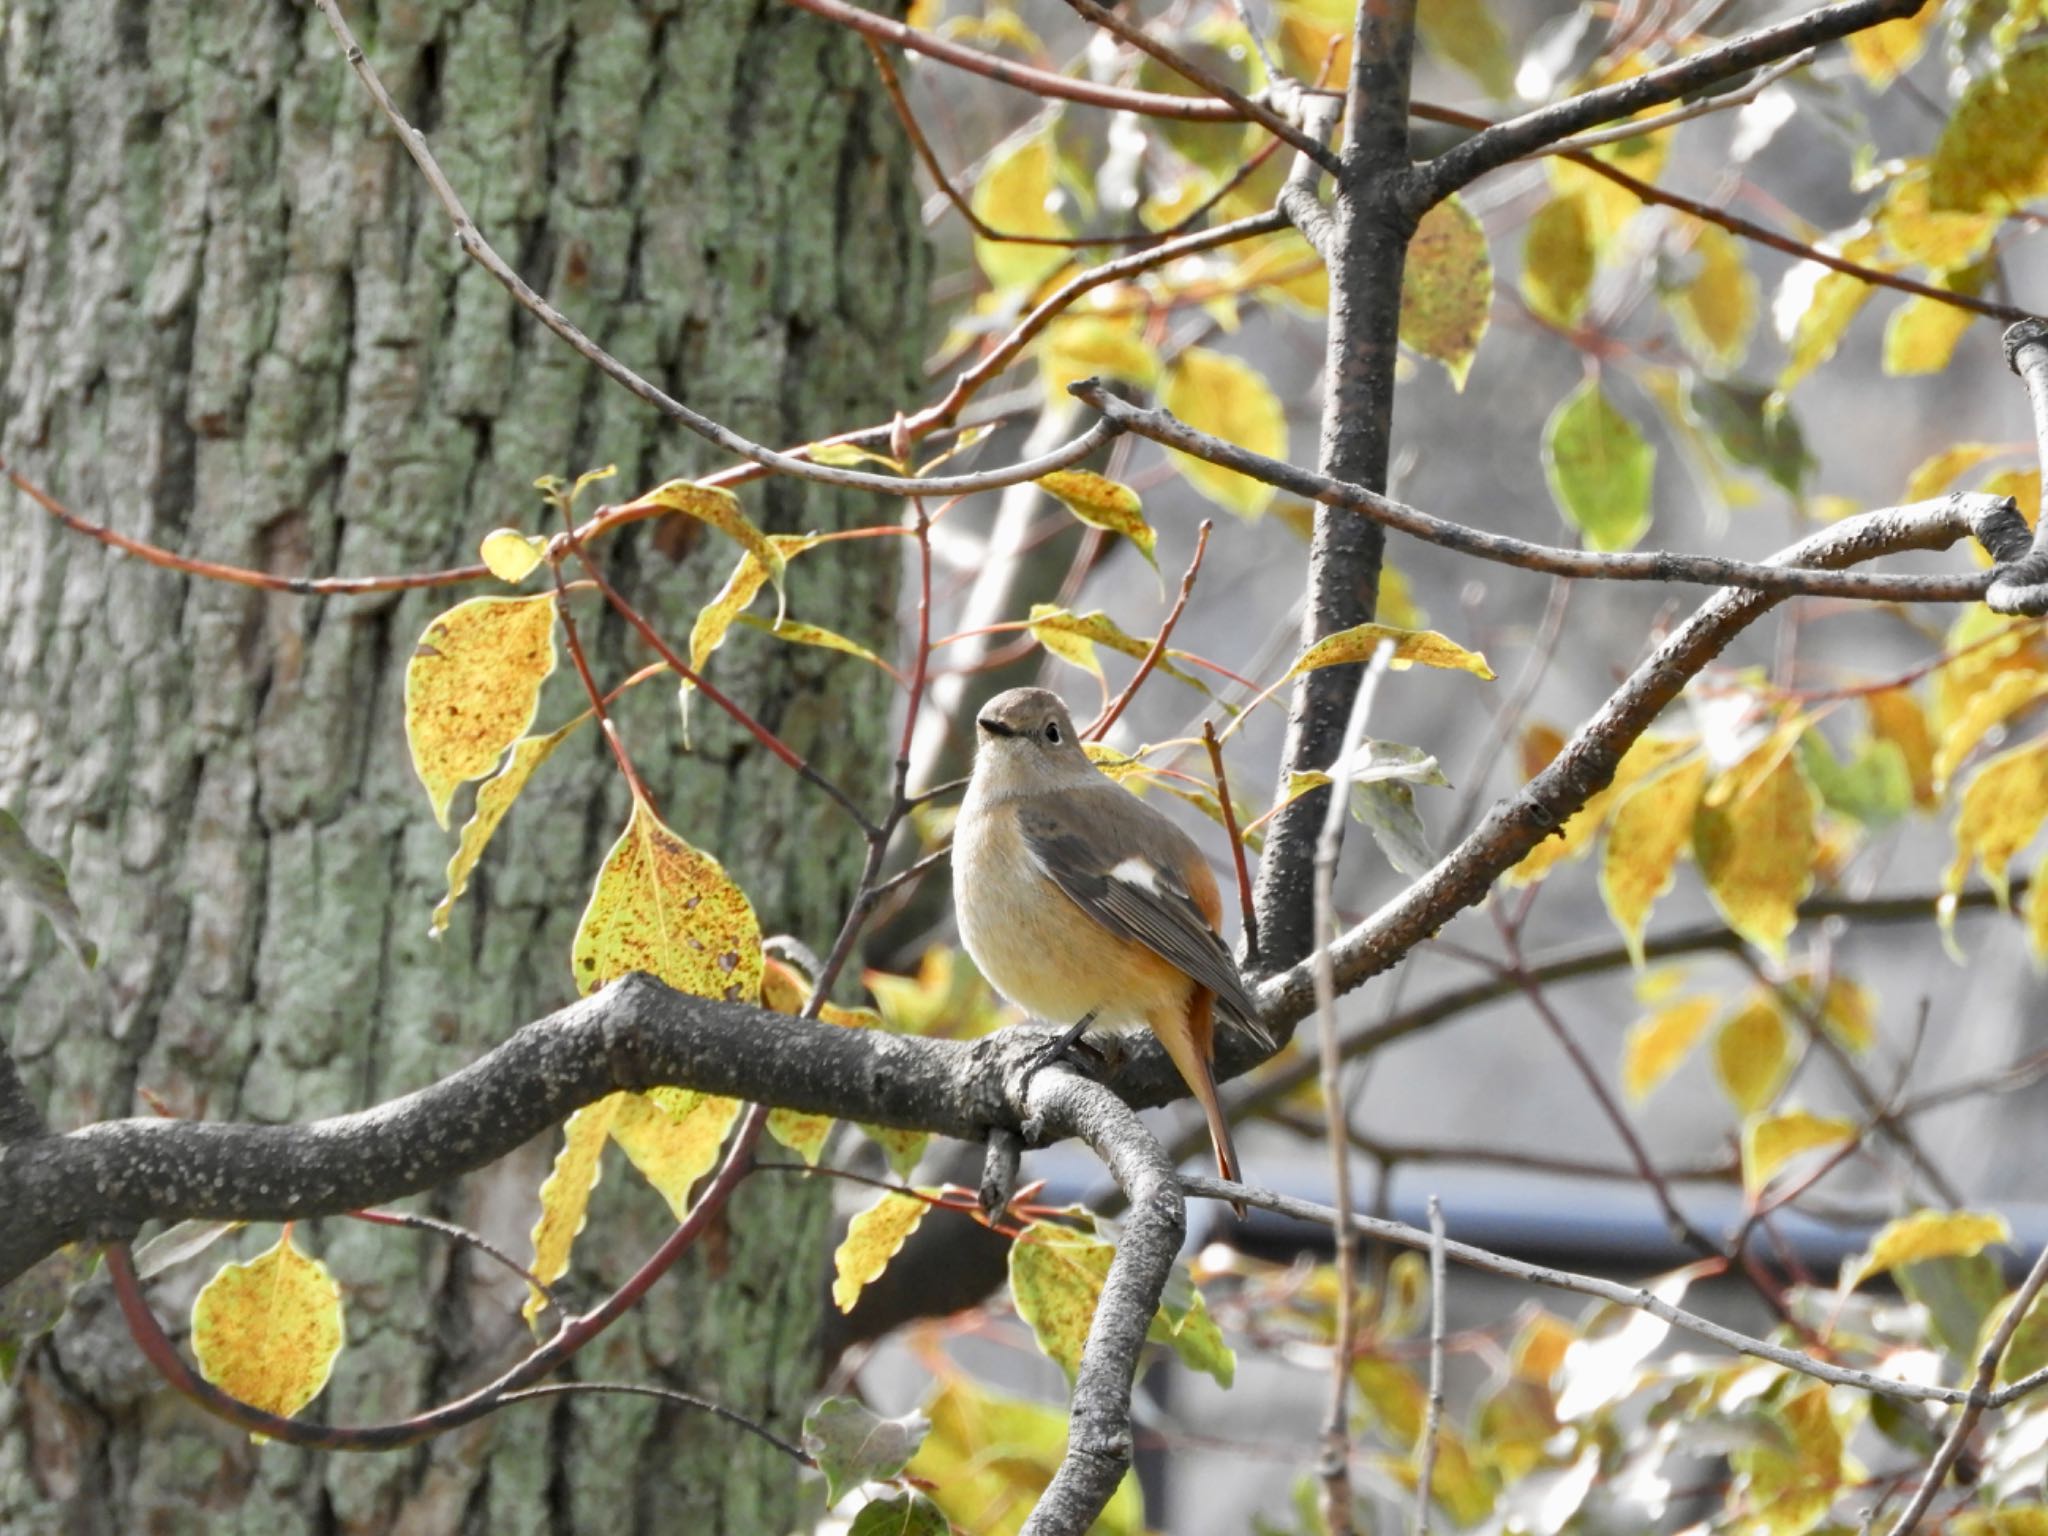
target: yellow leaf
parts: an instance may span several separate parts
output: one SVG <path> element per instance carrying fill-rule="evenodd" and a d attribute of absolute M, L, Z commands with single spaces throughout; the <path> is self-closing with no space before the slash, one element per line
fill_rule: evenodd
<path fill-rule="evenodd" d="M 566 1272 L 573 1243 L 586 1223 L 589 1198 L 601 1176 L 601 1157 L 614 1117 L 629 1094 L 615 1093 L 575 1111 L 563 1127 L 563 1143 L 539 1192 L 541 1212 L 531 1234 L 533 1257 L 528 1268 L 542 1283 L 552 1283 Z M 548 1304 L 539 1290 L 531 1288 L 522 1313 L 530 1325 Z"/>
<path fill-rule="evenodd" d="M 1030 633 L 1048 652 L 1100 678 L 1103 674 L 1093 648 L 1098 644 L 1138 660 L 1148 655 L 1154 642 L 1129 635 L 1106 614 L 1098 610 L 1081 615 L 1043 602 L 1033 606 L 1027 621 Z M 1185 670 L 1162 658 L 1154 668 L 1206 692 L 1202 684 Z"/>
<path fill-rule="evenodd" d="M 815 463 L 832 467 L 851 468 L 872 465 L 899 473 L 903 473 L 903 466 L 899 461 L 851 443 L 839 442 L 823 442 L 806 445 L 801 451 L 802 456 Z"/>
<path fill-rule="evenodd" d="M 572 963 L 579 990 L 586 994 L 632 971 L 648 972 L 673 988 L 699 996 L 745 1002 L 757 1000 L 763 972 L 760 930 L 750 903 L 715 858 L 692 847 L 663 824 L 648 805 L 636 797 L 629 824 L 605 859 L 573 942 Z"/>
<path fill-rule="evenodd" d="M 1718 1079 L 1739 1114 L 1748 1117 L 1767 1107 L 1783 1085 L 1792 1065 L 1789 1037 L 1780 1013 L 1767 996 L 1753 997 L 1720 1027 L 1714 1045 L 1714 1062 Z"/>
<path fill-rule="evenodd" d="M 979 1536 L 1016 1536 L 1050 1483 L 1066 1449 L 1070 1423 L 1065 1409 L 988 1393 L 963 1378 L 950 1376 L 924 1408 L 932 1426 L 907 1471 L 930 1485 L 930 1495 L 957 1530 Z M 1129 1471 L 1091 1529 L 1090 1536 L 1139 1536 L 1146 1530 L 1137 1476 Z"/>
<path fill-rule="evenodd" d="M 1903 498 L 1908 502 L 1932 498 L 1947 490 L 1959 477 L 1978 464 L 2007 450 L 2004 445 L 1982 442 L 1962 442 L 1944 448 L 1917 465 L 1908 477 Z"/>
<path fill-rule="evenodd" d="M 2001 753 L 1981 766 L 1963 787 L 1955 833 L 1957 853 L 1945 876 L 1945 889 L 1958 893 L 1973 861 L 1981 864 L 1987 881 L 2004 903 L 2008 890 L 2007 870 L 2011 859 L 2032 841 L 2048 813 L 2048 736 Z"/>
<path fill-rule="evenodd" d="M 1414 598 L 1411 583 L 1405 574 L 1390 561 L 1383 561 L 1380 573 L 1379 596 L 1375 611 L 1379 620 L 1403 629 L 1425 629 L 1428 624 L 1426 613 Z"/>
<path fill-rule="evenodd" d="M 288 1225 L 273 1247 L 249 1262 L 225 1264 L 200 1291 L 193 1304 L 191 1342 L 204 1378 L 243 1403 L 286 1418 L 294 1415 L 323 1390 L 344 1341 L 340 1286 L 325 1266 L 296 1249 Z"/>
<path fill-rule="evenodd" d="M 1853 1122 L 1843 1119 L 1818 1116 L 1800 1109 L 1746 1122 L 1742 1134 L 1742 1159 L 1744 1188 L 1753 1194 L 1761 1190 L 1777 1172 L 1797 1156 L 1822 1148 L 1836 1147 L 1855 1138 L 1857 1131 Z"/>
<path fill-rule="evenodd" d="M 1924 712 L 1912 694 L 1903 688 L 1894 688 L 1867 695 L 1864 701 L 1873 736 L 1880 741 L 1888 741 L 1898 747 L 1907 767 L 1915 803 L 1923 807 L 1934 805 L 1937 797 L 1933 779 L 1934 745 Z"/>
<path fill-rule="evenodd" d="M 548 542 L 545 538 L 525 535 L 514 529 L 501 527 L 486 535 L 480 546 L 481 559 L 493 576 L 510 584 L 518 584 L 543 561 Z"/>
<path fill-rule="evenodd" d="M 1796 383 L 1831 358 L 1848 326 L 1874 291 L 1864 280 L 1809 261 L 1800 263 L 1784 279 L 1773 309 L 1779 334 L 1788 347 L 1789 361 L 1777 384 L 1781 391 L 1790 391 Z M 1846 259 L 1880 270 L 1888 269 L 1878 250 L 1879 237 L 1866 231 L 1847 241 L 1838 253 Z"/>
<path fill-rule="evenodd" d="M 692 670 L 701 672 L 708 658 L 723 642 L 739 614 L 748 608 L 770 576 L 768 568 L 750 553 L 744 555 L 725 584 L 697 616 L 690 635 L 690 662 Z M 770 542 L 784 563 L 820 542 L 816 534 L 770 536 Z"/>
<path fill-rule="evenodd" d="M 1585 199 L 1575 195 L 1555 195 L 1531 216 L 1524 234 L 1521 292 L 1532 311 L 1551 324 L 1568 329 L 1576 325 L 1585 307 L 1595 273 L 1596 255 Z"/>
<path fill-rule="evenodd" d="M 1569 1323 L 1547 1311 L 1537 1311 L 1523 1327 L 1512 1346 L 1510 1361 L 1511 1370 L 1517 1379 L 1548 1386 L 1564 1363 L 1567 1351 L 1579 1336 Z"/>
<path fill-rule="evenodd" d="M 1925 162 L 1909 162 L 1907 169 L 1893 180 L 1875 216 L 1876 225 L 1899 256 L 1938 272 L 1957 271 L 1977 261 L 1989 248 L 2000 224 L 1998 217 L 1966 212 L 1935 211 L 1929 204 L 1929 175 Z"/>
<path fill-rule="evenodd" d="M 1740 362 L 1755 324 L 1758 301 L 1757 282 L 1748 267 L 1742 243 L 1725 229 L 1702 221 L 1687 221 L 1693 235 L 1692 255 L 1698 262 L 1697 274 L 1671 297 L 1670 304 L 1682 339 L 1703 363 L 1723 371 Z"/>
<path fill-rule="evenodd" d="M 1923 1210 L 1890 1222 L 1879 1231 L 1861 1256 L 1845 1264 L 1845 1288 L 1852 1289 L 1870 1276 L 1903 1265 L 1944 1257 L 1973 1257 L 1992 1244 L 2010 1244 L 2013 1236 L 2008 1222 L 2000 1214 L 1984 1212 Z"/>
<path fill-rule="evenodd" d="M 1230 279 L 1239 290 L 1248 294 L 1260 291 L 1281 296 L 1300 309 L 1316 316 L 1328 312 L 1328 274 L 1320 258 L 1297 231 L 1288 229 L 1246 245 Z"/>
<path fill-rule="evenodd" d="M 2048 652 L 2042 648 L 2040 622 L 2015 621 L 1980 604 L 1967 606 L 1950 627 L 1943 646 L 1947 659 L 1934 675 L 1934 706 L 1930 714 L 1935 735 L 1942 736 L 1961 718 L 1971 697 L 2004 671 L 2048 672 Z"/>
<path fill-rule="evenodd" d="M 1288 431 L 1283 407 L 1262 374 L 1237 359 L 1209 349 L 1190 346 L 1169 363 L 1160 398 L 1165 409 L 1195 430 L 1228 440 L 1247 449 L 1280 460 L 1287 456 Z M 1199 493 L 1235 514 L 1249 519 L 1258 517 L 1274 499 L 1275 488 L 1177 451 L 1170 455 L 1177 469 Z"/>
<path fill-rule="evenodd" d="M 1622 1073 L 1625 1091 L 1632 1100 L 1640 1103 L 1683 1062 L 1718 1006 L 1712 997 L 1688 997 L 1635 1023 L 1628 1032 L 1623 1049 Z"/>
<path fill-rule="evenodd" d="M 2048 47 L 2034 46 L 2010 56 L 1999 69 L 1974 80 L 1951 115 L 1939 138 L 1930 167 L 1929 205 L 1936 210 L 1998 214 L 2015 212 L 2048 192 Z"/>
<path fill-rule="evenodd" d="M 1945 371 L 1961 338 L 1975 317 L 1969 310 L 1916 294 L 1895 310 L 1888 323 L 1883 344 L 1882 370 L 1889 377 L 1921 376 Z"/>
<path fill-rule="evenodd" d="M 2035 867 L 2024 902 L 2024 915 L 2029 952 L 2037 972 L 2048 972 L 2048 855 L 2044 855 Z"/>
<path fill-rule="evenodd" d="M 1085 378 L 1100 376 L 1122 379 L 1150 387 L 1156 382 L 1160 366 L 1157 353 L 1137 330 L 1139 316 L 1114 317 L 1083 314 L 1057 320 L 1044 331 L 1034 348 L 1048 401 L 1061 406 L 1069 404 L 1068 386 Z"/>
<path fill-rule="evenodd" d="M 1614 801 L 1614 813 L 1601 864 L 1600 889 L 1609 913 L 1626 942 L 1638 970 L 1644 965 L 1643 932 L 1654 903 L 1670 889 L 1678 857 L 1687 845 L 1696 807 L 1708 773 L 1708 764 L 1702 755 L 1638 783 Z"/>
<path fill-rule="evenodd" d="M 773 623 L 753 615 L 744 613 L 736 616 L 736 622 L 784 641 L 832 651 L 865 660 L 887 671 L 892 670 L 876 652 L 834 631 L 815 625 L 785 618 Z"/>
<path fill-rule="evenodd" d="M 1859 1053 L 1869 1048 L 1876 1040 L 1877 999 L 1870 989 L 1850 979 L 1838 975 L 1830 977 L 1820 1005 L 1821 1021 L 1850 1050 Z"/>
<path fill-rule="evenodd" d="M 1456 389 L 1462 391 L 1475 354 L 1489 322 L 1493 293 L 1493 272 L 1483 227 L 1455 193 L 1425 214 L 1409 245 L 1401 298 L 1400 339 L 1405 345 L 1444 364 Z"/>
<path fill-rule="evenodd" d="M 1056 471 L 1039 477 L 1034 483 L 1062 502 L 1083 523 L 1126 537 L 1156 569 L 1156 533 L 1144 519 L 1141 500 L 1132 488 L 1091 471 Z"/>
<path fill-rule="evenodd" d="M 880 1276 L 922 1222 L 930 1202 L 913 1194 L 888 1192 L 877 1203 L 852 1218 L 845 1238 L 834 1253 L 833 1300 L 842 1313 L 851 1313 L 864 1287 Z"/>
<path fill-rule="evenodd" d="M 1325 667 L 1370 661 L 1382 641 L 1392 642 L 1391 670 L 1404 670 L 1418 663 L 1435 668 L 1465 671 L 1488 681 L 1496 677 L 1481 653 L 1470 651 L 1437 632 L 1404 630 L 1382 624 L 1368 623 L 1335 633 L 1313 643 L 1292 665 L 1282 681 Z"/>
<path fill-rule="evenodd" d="M 443 613 L 428 625 L 406 667 L 404 720 L 414 768 L 427 791 L 438 823 L 445 829 L 454 792 L 462 783 L 487 775 L 533 721 L 541 687 L 555 666 L 553 596 L 471 599 Z"/>
<path fill-rule="evenodd" d="M 1988 732 L 2048 694 L 2048 672 L 2009 670 L 1992 675 L 1982 688 L 1970 695 L 1944 734 L 1931 766 L 1935 792 L 1944 791 L 1968 756 Z"/>
<path fill-rule="evenodd" d="M 1697 745 L 1697 737 L 1640 736 L 1624 755 L 1609 785 L 1591 796 L 1579 810 L 1566 819 L 1558 833 L 1543 840 L 1502 878 L 1511 886 L 1524 886 L 1540 879 L 1562 863 L 1585 854 L 1610 810 L 1632 787 L 1682 753 Z M 1523 742 L 1524 768 L 1535 756 L 1530 738 Z M 1561 743 L 1543 757 L 1545 766 L 1561 747 Z M 1541 745 L 1550 747 L 1548 736 Z"/>
<path fill-rule="evenodd" d="M 461 898 L 484 849 L 530 777 L 568 735 L 589 718 L 587 713 L 546 736 L 526 736 L 516 742 L 501 768 L 478 789 L 472 815 L 461 830 L 458 847 L 446 869 L 448 891 L 432 911 L 429 934 L 438 938 L 447 929 L 455 903 Z"/>
<path fill-rule="evenodd" d="M 679 479 L 665 482 L 617 510 L 622 514 L 639 513 L 657 509 L 688 516 L 731 538 L 761 566 L 778 594 L 778 618 L 780 614 L 786 561 L 782 547 L 762 532 L 746 514 L 739 498 L 727 489 Z"/>
<path fill-rule="evenodd" d="M 1003 234 L 1062 237 L 1071 231 L 1056 209 L 1057 169 L 1054 149 L 1047 132 L 1036 132 L 997 152 L 974 187 L 969 203 L 979 220 Z M 1031 288 L 1068 260 L 1063 247 L 987 240 L 977 236 L 974 242 L 975 258 L 996 290 Z"/>
<path fill-rule="evenodd" d="M 1113 1245 L 1093 1234 L 1046 1222 L 1032 1222 L 1012 1244 L 1009 1259 L 1011 1290 L 1018 1314 L 1030 1325 L 1041 1350 L 1065 1371 L 1071 1382 L 1078 1369 L 1083 1347 L 1115 1254 Z"/>
<path fill-rule="evenodd" d="M 2037 1506 L 2013 1506 L 1992 1510 L 1961 1511 L 1948 1522 L 1947 1529 L 1954 1536 L 2048 1536 L 2048 1508 Z"/>
<path fill-rule="evenodd" d="M 1929 29 L 1940 12 L 1940 6 L 1926 5 L 1917 14 L 1886 22 L 1848 35 L 1845 43 L 1854 67 L 1872 89 L 1882 90 L 1914 63 L 1924 50 Z"/>
<path fill-rule="evenodd" d="M 691 1188 L 716 1165 L 721 1147 L 743 1107 L 739 1101 L 714 1095 L 655 1089 L 646 1094 L 622 1094 L 608 1131 L 635 1167 L 664 1198 L 678 1223 L 689 1213 Z"/>
<path fill-rule="evenodd" d="M 1797 906 L 1811 888 L 1818 845 L 1814 824 L 1815 798 L 1794 752 L 1788 750 L 1780 730 L 1704 794 L 1693 823 L 1693 853 L 1710 895 L 1733 931 L 1774 956 L 1782 957 L 1787 939 L 1797 924 Z"/>

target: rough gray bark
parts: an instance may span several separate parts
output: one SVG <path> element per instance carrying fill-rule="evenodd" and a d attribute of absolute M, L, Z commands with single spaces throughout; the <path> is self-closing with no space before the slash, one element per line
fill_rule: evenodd
<path fill-rule="evenodd" d="M 538 523 L 531 478 L 618 462 L 620 492 L 710 465 L 702 448 L 593 375 L 456 252 L 443 221 L 311 10 L 273 0 L 12 0 L 0 31 L 0 449 L 85 514 L 172 548 L 284 572 L 364 574 L 462 562 L 490 526 Z M 556 754 L 513 814 L 444 942 L 425 937 L 452 840 L 434 827 L 405 758 L 398 699 L 404 658 L 430 615 L 468 592 L 342 602 L 276 597 L 178 579 L 84 543 L 10 495 L 0 526 L 0 799 L 64 861 L 105 956 L 105 997 L 83 995 L 69 961 L 13 906 L 0 915 L 0 1010 L 30 1089 L 60 1129 L 162 1103 L 176 1114 L 302 1121 L 441 1078 L 569 994 L 568 943 L 595 863 L 624 822 L 624 799 L 594 734 Z M 364 45 L 501 250 L 610 349 L 690 403 L 769 443 L 876 418 L 911 397 L 925 268 L 905 158 L 857 41 L 791 12 L 725 3 L 595 7 L 537 0 L 352 9 Z M 330 1459 L 251 1444 L 159 1394 L 104 1301 L 88 1298 L 0 1403 L 0 1530 L 341 1531 L 782 1531 L 797 1521 L 794 1478 L 746 1437 L 636 1401 L 524 1406 L 411 1454 Z M 788 1429 L 810 1393 L 824 1196 L 798 1180 L 756 1180 L 736 1200 L 729 1226 L 592 1355 L 591 1372 L 673 1382 Z M 621 707 L 622 724 L 672 826 L 728 861 L 771 927 L 825 941 L 850 892 L 861 848 L 831 805 L 700 705 L 693 757 L 677 751 L 672 690 L 654 683 Z M 321 1409 L 337 1421 L 390 1417 L 475 1381 L 517 1344 L 507 1288 L 434 1242 L 330 1221 L 305 1234 L 347 1286 L 351 1339 Z M 720 659 L 720 681 L 829 773 L 872 795 L 886 760 L 883 687 L 860 664 L 738 633 Z M 867 542 L 795 563 L 791 610 L 878 643 L 891 632 L 895 556 Z M 673 564 L 640 531 L 604 551 L 616 579 L 677 634 L 734 558 L 714 540 Z M 577 1274 L 616 1280 L 668 1225 L 661 1203 L 616 1169 L 600 1190 Z M 449 1192 L 439 1209 L 521 1245 L 552 1140 Z M 778 484 L 745 495 L 772 529 L 874 518 L 874 502 Z M 614 665 L 644 658 L 590 608 L 585 633 Z M 566 676 L 543 701 L 544 722 L 574 707 Z"/>

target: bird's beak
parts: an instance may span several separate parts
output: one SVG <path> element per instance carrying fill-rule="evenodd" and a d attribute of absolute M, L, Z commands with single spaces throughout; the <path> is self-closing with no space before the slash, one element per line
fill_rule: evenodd
<path fill-rule="evenodd" d="M 979 728 L 993 736 L 1004 738 L 1014 738 L 1018 733 L 1015 729 L 1000 721 L 989 717 L 980 717 L 977 721 Z"/>

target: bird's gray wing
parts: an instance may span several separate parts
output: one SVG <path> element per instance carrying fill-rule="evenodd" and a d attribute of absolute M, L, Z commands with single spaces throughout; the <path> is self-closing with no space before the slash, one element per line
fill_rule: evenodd
<path fill-rule="evenodd" d="M 1018 824 L 1025 847 L 1036 864 L 1065 894 L 1110 932 L 1145 946 L 1212 993 L 1228 1016 L 1273 1046 L 1233 958 L 1181 871 L 1194 867 L 1208 873 L 1192 843 L 1174 825 L 1115 786 L 1106 789 L 1121 800 L 1107 816 L 1091 790 L 1038 798 L 1019 809 Z M 1206 893 L 1215 900 L 1213 879 Z"/>

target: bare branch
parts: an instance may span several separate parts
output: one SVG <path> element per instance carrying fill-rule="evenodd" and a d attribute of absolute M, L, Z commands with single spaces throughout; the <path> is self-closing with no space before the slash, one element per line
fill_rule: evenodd
<path fill-rule="evenodd" d="M 2013 324 L 2004 335 L 2006 360 L 2025 385 L 2032 412 L 2043 476 L 2048 478 L 2048 321 L 2029 319 Z M 2037 528 L 2028 554 L 2009 569 L 1999 571 L 1986 599 L 1997 611 L 2035 615 L 2048 613 L 2048 536 Z"/>
<path fill-rule="evenodd" d="M 1430 1232 L 1431 1322 L 1429 1341 L 1429 1386 L 1425 1420 L 1420 1441 L 1414 1528 L 1417 1536 L 1429 1536 L 1433 1481 L 1440 1427 L 1444 1406 L 1444 1344 L 1446 1329 L 1446 1302 L 1445 1223 L 1439 1199 L 1434 1193 L 1426 1201 Z"/>

